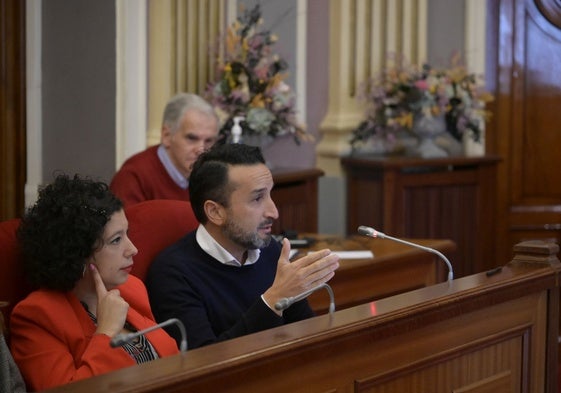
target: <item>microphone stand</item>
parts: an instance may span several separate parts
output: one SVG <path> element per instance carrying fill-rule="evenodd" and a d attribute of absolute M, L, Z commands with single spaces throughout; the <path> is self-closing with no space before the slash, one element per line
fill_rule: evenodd
<path fill-rule="evenodd" d="M 439 251 L 435 249 L 427 247 L 421 245 L 397 238 L 387 235 L 372 228 L 365 226 L 358 226 L 358 233 L 367 236 L 374 238 L 388 239 L 396 242 L 404 244 L 421 249 L 428 252 L 435 254 L 441 258 L 446 264 L 449 270 L 448 275 L 448 281 L 453 281 L 453 268 L 450 262 L 446 256 Z"/>
<path fill-rule="evenodd" d="M 139 331 L 131 333 L 122 333 L 118 334 L 111 339 L 110 343 L 111 347 L 117 347 L 138 337 L 142 335 L 146 334 L 154 330 L 159 329 L 172 324 L 176 324 L 179 329 L 181 334 L 180 349 L 181 352 L 187 352 L 187 345 L 186 332 L 185 328 L 183 324 L 179 319 L 175 318 L 171 318 L 161 323 Z"/>
<path fill-rule="evenodd" d="M 296 302 L 301 300 L 307 297 L 316 291 L 324 287 L 328 292 L 330 299 L 329 309 L 329 313 L 332 314 L 335 310 L 334 294 L 332 288 L 328 284 L 324 283 L 315 287 L 296 296 L 292 297 L 283 298 L 278 301 L 275 305 L 275 309 L 281 311 L 286 309 Z"/>

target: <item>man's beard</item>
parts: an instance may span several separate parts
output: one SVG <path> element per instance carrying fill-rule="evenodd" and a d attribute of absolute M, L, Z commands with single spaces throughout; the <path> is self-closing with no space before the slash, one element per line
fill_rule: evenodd
<path fill-rule="evenodd" d="M 249 232 L 245 231 L 232 220 L 228 218 L 222 230 L 225 235 L 234 242 L 243 247 L 247 249 L 260 249 L 268 246 L 272 238 L 271 234 L 267 234 L 264 239 L 260 237 L 257 231 L 253 232 Z M 272 220 L 268 220 L 260 224 L 260 226 L 264 226 L 272 224 Z"/>

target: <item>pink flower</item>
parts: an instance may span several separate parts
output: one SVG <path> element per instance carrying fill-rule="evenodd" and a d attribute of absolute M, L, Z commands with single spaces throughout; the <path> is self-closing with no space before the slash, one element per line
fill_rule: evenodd
<path fill-rule="evenodd" d="M 278 38 L 260 27 L 261 23 L 260 6 L 258 1 L 255 6 L 243 13 L 227 32 L 225 50 L 225 57 L 218 65 L 216 81 L 207 88 L 206 96 L 221 114 L 221 133 L 228 136 L 232 118 L 241 114 L 247 117 L 243 132 L 266 134 L 270 136 L 284 135 L 288 132 L 293 134 L 294 139 L 298 144 L 302 140 L 314 140 L 298 122 L 294 116 L 295 108 L 294 94 L 284 80 L 287 75 L 288 64 L 273 50 L 272 46 Z"/>
<path fill-rule="evenodd" d="M 422 90 L 427 90 L 429 89 L 429 85 L 427 81 L 428 80 L 422 79 L 424 80 L 419 80 L 415 81 L 414 86 Z"/>
<path fill-rule="evenodd" d="M 459 134 L 467 129 L 471 130 L 476 141 L 479 137 L 483 123 L 489 117 L 489 112 L 485 110 L 485 104 L 492 99 L 492 95 L 484 90 L 483 78 L 468 73 L 465 67 L 459 67 L 457 63 L 453 63 L 451 68 L 434 68 L 427 64 L 421 66 L 411 65 L 398 56 L 397 60 L 391 57 L 388 66 L 363 84 L 357 96 L 367 103 L 366 118 L 353 132 L 351 144 L 354 148 L 356 143 L 363 142 L 372 135 L 391 137 L 399 137 L 394 132 L 412 131 L 413 118 L 419 114 L 425 114 L 429 116 L 446 115 L 448 130 L 454 137 L 459 138 Z"/>

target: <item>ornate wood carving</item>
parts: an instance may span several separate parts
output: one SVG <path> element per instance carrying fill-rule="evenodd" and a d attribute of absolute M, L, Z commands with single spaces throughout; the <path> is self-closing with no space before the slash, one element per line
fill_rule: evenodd
<path fill-rule="evenodd" d="M 557 0 L 534 0 L 536 5 L 545 18 L 558 28 L 561 28 L 561 1 Z"/>

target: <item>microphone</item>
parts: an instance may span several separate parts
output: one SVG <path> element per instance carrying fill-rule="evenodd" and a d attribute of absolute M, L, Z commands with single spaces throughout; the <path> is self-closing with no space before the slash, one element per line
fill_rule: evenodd
<path fill-rule="evenodd" d="M 171 318 L 163 322 L 142 330 L 136 332 L 130 333 L 122 333 L 118 334 L 112 338 L 110 342 L 110 346 L 114 348 L 122 345 L 133 340 L 138 337 L 154 330 L 159 329 L 172 324 L 176 324 L 179 329 L 181 334 L 180 349 L 181 352 L 187 352 L 187 345 L 186 332 L 185 328 L 183 324 L 179 319 L 175 318 Z"/>
<path fill-rule="evenodd" d="M 274 306 L 276 310 L 281 311 L 286 309 L 295 303 L 307 297 L 317 290 L 324 288 L 328 291 L 330 299 L 329 310 L 330 314 L 334 312 L 335 310 L 334 294 L 331 288 L 328 284 L 324 283 L 315 287 L 296 296 L 292 297 L 283 298 L 278 301 Z"/>
<path fill-rule="evenodd" d="M 359 234 L 375 238 L 387 239 L 391 240 L 427 251 L 437 255 L 445 262 L 447 266 L 449 271 L 448 276 L 448 281 L 453 280 L 453 268 L 449 260 L 439 251 L 435 249 L 427 247 L 414 243 L 387 235 L 374 229 L 370 227 L 364 226 L 358 226 L 358 232 Z"/>

